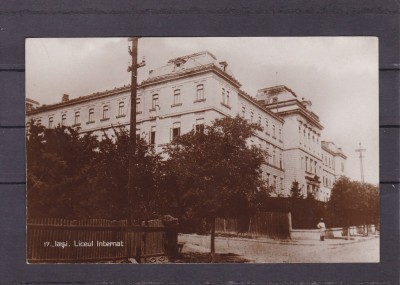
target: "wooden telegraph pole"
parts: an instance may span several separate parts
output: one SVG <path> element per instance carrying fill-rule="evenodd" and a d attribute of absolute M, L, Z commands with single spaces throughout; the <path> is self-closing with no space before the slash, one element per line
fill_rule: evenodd
<path fill-rule="evenodd" d="M 361 182 L 364 183 L 364 179 L 363 162 L 363 157 L 364 157 L 362 153 L 366 151 L 366 149 L 363 149 L 361 146 L 361 141 L 359 144 L 359 149 L 354 150 L 357 152 L 359 152 L 360 166 L 361 178 Z"/>
<path fill-rule="evenodd" d="M 128 48 L 129 53 L 131 56 L 131 64 L 128 68 L 128 72 L 131 72 L 131 90 L 130 123 L 130 141 L 129 156 L 128 185 L 127 189 L 128 207 L 128 215 L 127 219 L 129 227 L 133 226 L 133 196 L 135 185 L 135 165 L 136 143 L 136 109 L 137 87 L 137 69 L 146 65 L 144 59 L 139 64 L 137 61 L 138 41 L 138 37 L 132 37 L 127 40 L 132 43 Z M 128 258 L 132 258 L 132 250 L 133 249 L 129 248 L 130 243 L 128 240 Z"/>

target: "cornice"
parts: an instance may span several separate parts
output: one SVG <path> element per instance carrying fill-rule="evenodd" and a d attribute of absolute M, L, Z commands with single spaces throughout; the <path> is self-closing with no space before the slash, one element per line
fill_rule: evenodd
<path fill-rule="evenodd" d="M 299 113 L 305 117 L 313 124 L 320 129 L 323 130 L 324 128 L 316 119 L 307 112 L 301 109 L 294 109 L 296 110 L 291 110 L 279 112 L 277 114 L 281 116 L 283 116 L 295 113 Z"/>
<path fill-rule="evenodd" d="M 118 88 L 116 88 L 112 90 L 108 90 L 103 92 L 99 92 L 88 95 L 83 96 L 63 102 L 58 103 L 39 107 L 27 112 L 27 115 L 33 115 L 52 110 L 60 108 L 74 105 L 97 99 L 103 98 L 120 94 L 131 91 L 130 90 L 130 86 L 128 85 L 129 86 L 125 86 Z"/>
<path fill-rule="evenodd" d="M 240 89 L 239 90 L 238 95 L 247 100 L 251 103 L 255 105 L 262 110 L 277 120 L 283 124 L 285 122 L 283 118 L 280 117 L 275 113 L 271 111 L 267 108 L 261 104 L 255 99 L 244 91 Z"/>
<path fill-rule="evenodd" d="M 165 75 L 159 76 L 145 80 L 141 83 L 141 87 L 144 88 L 153 85 L 160 84 L 182 78 L 195 76 L 206 72 L 210 72 L 210 71 L 215 73 L 223 78 L 228 81 L 237 88 L 241 88 L 241 84 L 234 78 L 216 66 L 212 63 L 200 66 L 188 69 L 175 73 L 170 73 Z"/>

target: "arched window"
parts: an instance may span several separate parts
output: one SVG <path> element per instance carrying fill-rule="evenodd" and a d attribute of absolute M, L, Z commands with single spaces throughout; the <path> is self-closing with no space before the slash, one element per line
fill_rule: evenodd
<path fill-rule="evenodd" d="M 123 101 L 119 102 L 119 104 L 118 115 L 121 116 L 125 115 L 124 108 L 124 101 Z"/>
<path fill-rule="evenodd" d="M 94 110 L 95 109 L 91 108 L 89 110 L 89 115 L 88 122 L 94 122 Z"/>
<path fill-rule="evenodd" d="M 141 112 L 140 103 L 141 103 L 141 99 L 139 98 L 137 98 L 136 101 L 136 111 L 137 113 Z"/>
<path fill-rule="evenodd" d="M 195 99 L 196 101 L 203 100 L 205 99 L 204 90 L 204 85 L 202 84 L 200 84 L 196 86 L 196 99 Z"/>
<path fill-rule="evenodd" d="M 152 109 L 156 110 L 154 109 L 157 109 L 155 108 L 159 106 L 159 98 L 158 94 L 154 94 L 152 97 Z"/>
<path fill-rule="evenodd" d="M 178 89 L 174 90 L 173 104 L 175 105 L 180 104 L 180 89 Z"/>
<path fill-rule="evenodd" d="M 62 114 L 61 123 L 62 126 L 65 126 L 66 124 L 66 114 Z"/>
<path fill-rule="evenodd" d="M 75 112 L 75 119 L 74 123 L 75 125 L 79 124 L 80 120 L 80 112 L 78 111 L 79 112 Z"/>
<path fill-rule="evenodd" d="M 102 119 L 107 119 L 109 118 L 109 114 L 108 113 L 109 109 L 108 105 L 104 105 L 103 108 L 103 114 Z"/>

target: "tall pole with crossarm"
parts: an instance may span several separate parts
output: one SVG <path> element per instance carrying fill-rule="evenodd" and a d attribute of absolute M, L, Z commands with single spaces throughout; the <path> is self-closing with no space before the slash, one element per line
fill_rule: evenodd
<path fill-rule="evenodd" d="M 361 141 L 359 144 L 359 149 L 354 150 L 357 152 L 359 152 L 360 166 L 361 178 L 361 182 L 364 183 L 364 179 L 363 162 L 363 157 L 364 157 L 362 153 L 366 151 L 366 149 L 363 149 L 361 146 Z"/>
<path fill-rule="evenodd" d="M 129 154 L 128 185 L 127 189 L 128 209 L 127 214 L 128 226 L 133 226 L 133 197 L 135 181 L 135 164 L 136 142 L 136 109 L 137 87 L 137 69 L 145 65 L 145 61 L 138 63 L 137 61 L 138 41 L 138 37 L 132 37 L 127 40 L 132 43 L 128 47 L 129 54 L 131 55 L 131 64 L 128 68 L 128 72 L 131 72 L 131 94 L 130 117 L 130 143 Z M 132 249 L 128 249 L 128 258 L 132 257 Z"/>

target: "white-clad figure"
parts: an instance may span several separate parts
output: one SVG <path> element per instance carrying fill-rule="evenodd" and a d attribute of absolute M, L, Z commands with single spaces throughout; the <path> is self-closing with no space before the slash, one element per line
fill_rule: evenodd
<path fill-rule="evenodd" d="M 320 221 L 317 226 L 317 227 L 320 231 L 320 241 L 324 241 L 326 229 L 326 226 L 322 217 Z"/>

